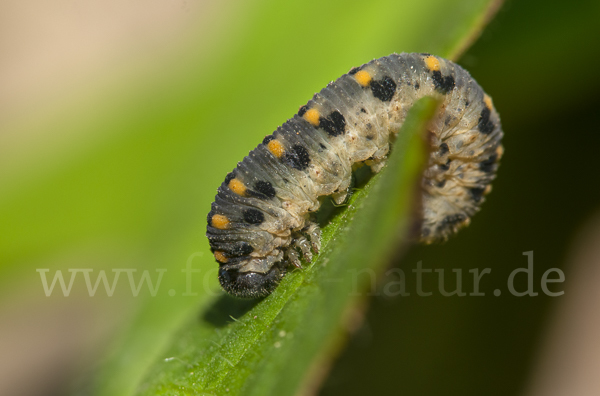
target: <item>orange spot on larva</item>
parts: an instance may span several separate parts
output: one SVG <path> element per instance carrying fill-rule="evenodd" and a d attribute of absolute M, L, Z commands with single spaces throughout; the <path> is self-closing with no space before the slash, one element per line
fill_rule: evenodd
<path fill-rule="evenodd" d="M 216 214 L 212 217 L 211 221 L 211 225 L 215 228 L 220 229 L 227 229 L 229 225 L 230 221 L 229 220 L 226 216 L 218 214 Z"/>
<path fill-rule="evenodd" d="M 361 70 L 357 72 L 354 76 L 356 80 L 361 86 L 366 87 L 369 85 L 372 79 L 371 75 L 366 71 L 365 70 Z"/>
<path fill-rule="evenodd" d="M 427 56 L 425 59 L 425 63 L 428 69 L 432 71 L 439 71 L 440 69 L 440 63 L 438 59 L 433 56 Z"/>
<path fill-rule="evenodd" d="M 486 106 L 489 110 L 491 110 L 493 106 L 492 101 L 492 99 L 486 94 L 485 93 L 483 100 Z"/>
<path fill-rule="evenodd" d="M 319 121 L 320 115 L 319 111 L 313 108 L 306 111 L 303 117 L 307 121 L 314 126 L 319 126 Z"/>
<path fill-rule="evenodd" d="M 242 196 L 245 195 L 246 191 L 246 187 L 245 186 L 239 179 L 235 178 L 229 182 L 229 187 L 232 191 L 238 195 Z"/>
<path fill-rule="evenodd" d="M 228 261 L 227 256 L 226 258 L 222 251 L 215 251 L 214 254 L 215 259 L 219 262 L 222 263 L 227 263 Z"/>
<path fill-rule="evenodd" d="M 268 150 L 275 156 L 279 158 L 280 157 L 284 154 L 285 150 L 284 146 L 278 141 L 276 140 L 271 140 L 267 145 Z"/>
<path fill-rule="evenodd" d="M 500 145 L 496 150 L 497 158 L 500 159 L 503 155 L 504 151 L 503 146 Z"/>

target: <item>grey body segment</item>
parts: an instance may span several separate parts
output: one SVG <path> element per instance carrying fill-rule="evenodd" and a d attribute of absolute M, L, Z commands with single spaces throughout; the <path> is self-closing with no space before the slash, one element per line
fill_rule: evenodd
<path fill-rule="evenodd" d="M 469 222 L 488 192 L 502 153 L 500 119 L 489 98 L 466 70 L 452 62 L 427 54 L 408 54 L 402 53 L 374 60 L 342 76 L 319 92 L 295 115 L 261 143 L 230 173 L 220 187 L 208 217 L 207 235 L 213 252 L 221 267 L 220 281 L 228 292 L 243 297 L 256 297 L 271 293 L 289 264 L 299 265 L 298 252 L 310 259 L 309 239 L 314 251 L 319 246 L 318 229 L 308 220 L 309 214 L 319 209 L 319 196 L 331 196 L 338 203 L 343 202 L 350 184 L 353 166 L 357 163 L 365 163 L 376 173 L 384 166 L 390 146 L 414 102 L 426 95 L 444 100 L 430 128 L 431 154 L 422 182 L 421 241 L 428 242 L 442 240 Z"/>

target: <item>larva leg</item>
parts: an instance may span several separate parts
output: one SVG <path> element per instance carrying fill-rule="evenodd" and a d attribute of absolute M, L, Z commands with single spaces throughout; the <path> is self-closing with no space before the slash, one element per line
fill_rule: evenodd
<path fill-rule="evenodd" d="M 317 223 L 309 222 L 307 227 L 304 227 L 303 234 L 307 235 L 310 240 L 310 242 L 312 249 L 315 254 L 319 253 L 321 246 L 321 231 Z"/>
<path fill-rule="evenodd" d="M 300 231 L 294 235 L 294 239 L 292 244 L 292 248 L 296 248 L 302 255 L 305 260 L 310 263 L 312 259 L 311 245 L 307 238 Z"/>
<path fill-rule="evenodd" d="M 349 185 L 343 190 L 333 194 L 331 196 L 334 202 L 334 206 L 344 206 L 348 204 L 349 200 L 352 195 L 354 191 L 354 187 L 356 186 L 356 176 L 352 172 Z"/>
<path fill-rule="evenodd" d="M 339 191 L 335 193 L 333 193 L 331 197 L 333 200 L 336 206 L 340 206 L 344 204 L 348 195 L 348 189 L 344 189 L 343 191 Z"/>
<path fill-rule="evenodd" d="M 318 248 L 320 245 L 320 231 L 315 223 L 311 223 L 308 227 L 300 231 L 295 232 L 293 235 L 293 241 L 287 252 L 287 258 L 292 265 L 298 268 L 303 268 L 299 259 L 299 253 L 301 253 L 305 261 L 309 263 L 312 261 L 313 255 L 313 251 L 318 254 Z"/>
<path fill-rule="evenodd" d="M 369 166 L 374 174 L 378 173 L 384 166 L 385 165 L 387 161 L 387 157 L 382 157 L 384 158 L 379 158 L 365 161 L 365 164 Z"/>
<path fill-rule="evenodd" d="M 346 179 L 340 184 L 338 191 L 333 193 L 331 197 L 337 206 L 344 204 L 347 200 L 349 196 L 349 193 L 351 193 L 351 189 L 354 184 L 354 177 L 351 172 Z"/>
<path fill-rule="evenodd" d="M 286 255 L 288 260 L 293 266 L 297 268 L 302 269 L 302 267 L 301 262 L 300 262 L 298 253 L 292 245 L 288 250 L 287 248 Z"/>
<path fill-rule="evenodd" d="M 305 260 L 310 263 L 313 257 L 313 253 L 318 254 L 320 247 L 320 239 L 321 233 L 317 223 L 310 222 L 308 226 L 294 234 L 293 237 L 292 248 L 296 248 L 302 255 Z"/>

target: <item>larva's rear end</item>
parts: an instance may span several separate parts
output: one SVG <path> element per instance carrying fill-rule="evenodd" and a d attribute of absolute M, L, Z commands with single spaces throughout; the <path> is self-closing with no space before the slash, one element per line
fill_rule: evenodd
<path fill-rule="evenodd" d="M 498 162 L 503 152 L 501 141 L 503 134 L 499 117 L 493 106 L 491 98 L 486 94 L 468 72 L 452 62 L 431 56 L 424 57 L 426 69 L 431 72 L 434 90 L 444 95 L 440 111 L 430 127 L 430 139 L 431 153 L 428 166 L 424 173 L 423 182 L 421 241 L 428 243 L 444 240 L 461 228 L 469 224 L 471 218 L 479 209 L 485 197 L 491 190 L 491 182 L 495 178 Z"/>

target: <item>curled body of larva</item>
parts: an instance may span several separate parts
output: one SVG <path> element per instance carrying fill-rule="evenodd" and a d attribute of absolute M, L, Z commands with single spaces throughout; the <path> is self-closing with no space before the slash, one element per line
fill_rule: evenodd
<path fill-rule="evenodd" d="M 391 138 L 398 132 L 410 108 L 420 97 L 431 96 L 442 99 L 440 109 L 430 127 L 431 155 L 423 177 L 423 190 L 421 240 L 427 242 L 444 239 L 461 227 L 467 224 L 489 191 L 502 151 L 500 121 L 490 99 L 466 71 L 452 62 L 427 54 L 393 54 L 353 69 L 320 91 L 293 117 L 268 136 L 228 175 L 220 187 L 208 217 L 207 237 L 214 255 L 220 266 L 219 279 L 225 290 L 233 295 L 252 298 L 267 295 L 275 289 L 290 263 L 299 266 L 298 253 L 310 262 L 312 251 L 319 251 L 320 235 L 317 225 L 308 221 L 308 215 L 319 208 L 319 197 L 329 195 L 338 203 L 344 202 L 350 184 L 353 164 L 364 163 L 377 173 L 385 163 Z"/>

